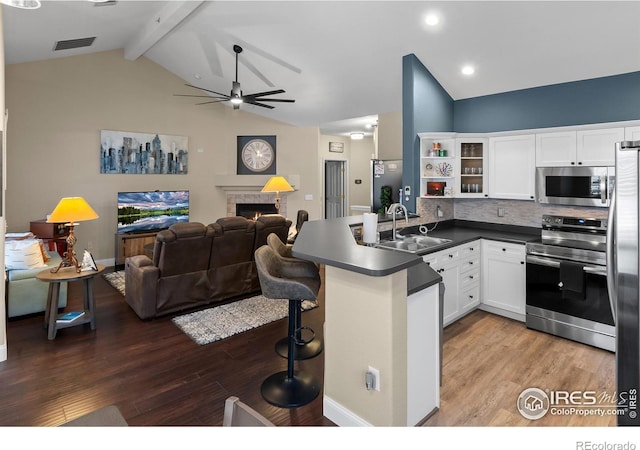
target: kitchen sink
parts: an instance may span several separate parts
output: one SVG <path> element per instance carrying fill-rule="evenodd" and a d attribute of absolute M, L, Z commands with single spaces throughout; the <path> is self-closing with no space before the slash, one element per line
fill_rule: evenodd
<path fill-rule="evenodd" d="M 385 240 L 376 245 L 376 247 L 402 251 L 413 253 L 425 253 L 433 248 L 445 245 L 451 242 L 451 239 L 438 238 L 429 236 L 417 235 L 408 235 L 401 238 L 402 239 L 390 240 Z"/>

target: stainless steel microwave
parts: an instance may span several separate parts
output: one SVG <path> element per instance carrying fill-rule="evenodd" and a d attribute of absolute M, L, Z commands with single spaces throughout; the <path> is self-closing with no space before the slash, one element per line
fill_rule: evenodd
<path fill-rule="evenodd" d="M 582 206 L 603 207 L 608 207 L 610 203 L 610 198 L 615 182 L 615 167 L 542 167 L 536 169 L 536 198 L 539 203 Z"/>

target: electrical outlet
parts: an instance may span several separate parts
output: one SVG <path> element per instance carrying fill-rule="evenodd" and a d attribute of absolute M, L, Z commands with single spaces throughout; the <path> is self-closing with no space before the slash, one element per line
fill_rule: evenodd
<path fill-rule="evenodd" d="M 498 207 L 497 212 L 498 217 L 504 217 L 505 213 L 505 209 L 502 207 Z"/>
<path fill-rule="evenodd" d="M 380 391 L 380 373 L 378 369 L 372 368 L 370 365 L 365 375 L 365 386 L 367 390 L 371 390 Z"/>
<path fill-rule="evenodd" d="M 437 206 L 437 216 L 438 218 L 442 218 L 444 215 L 444 214 L 440 206 L 438 204 Z"/>

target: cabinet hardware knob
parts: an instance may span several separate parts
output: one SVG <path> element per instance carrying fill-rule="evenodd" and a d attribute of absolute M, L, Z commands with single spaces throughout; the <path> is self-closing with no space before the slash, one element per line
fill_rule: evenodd
<path fill-rule="evenodd" d="M 474 264 L 473 261 L 470 261 L 469 264 L 472 265 Z"/>
<path fill-rule="evenodd" d="M 469 298 L 472 299 L 475 297 L 473 295 L 469 295 Z"/>
<path fill-rule="evenodd" d="M 575 165 L 575 162 L 571 162 L 571 165 Z"/>
<path fill-rule="evenodd" d="M 473 279 L 475 277 L 473 276 L 469 276 L 470 279 Z"/>
<path fill-rule="evenodd" d="M 474 251 L 474 248 L 472 247 L 470 247 L 470 251 Z"/>
<path fill-rule="evenodd" d="M 582 162 L 578 162 L 578 165 L 582 165 Z"/>
<path fill-rule="evenodd" d="M 448 255 L 450 256 L 448 257 L 453 258 L 453 255 L 451 254 Z"/>
<path fill-rule="evenodd" d="M 523 261 L 519 262 L 524 265 L 526 263 Z"/>
<path fill-rule="evenodd" d="M 506 248 L 502 248 L 502 251 L 506 251 Z"/>
<path fill-rule="evenodd" d="M 561 288 L 565 285 L 563 283 L 561 280 L 558 284 L 558 287 Z"/>

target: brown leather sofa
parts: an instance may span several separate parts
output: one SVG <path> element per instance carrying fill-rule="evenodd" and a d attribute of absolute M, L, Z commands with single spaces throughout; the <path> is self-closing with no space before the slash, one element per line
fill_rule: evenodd
<path fill-rule="evenodd" d="M 262 215 L 255 221 L 238 216 L 222 218 L 206 226 L 199 222 L 177 223 L 157 234 L 152 259 L 145 255 L 130 256 L 125 262 L 125 300 L 141 319 L 149 319 L 174 312 L 244 296 L 261 291 L 254 258 L 255 249 L 267 244 L 267 236 L 274 232 L 285 242 L 292 222 L 277 214 Z"/>

